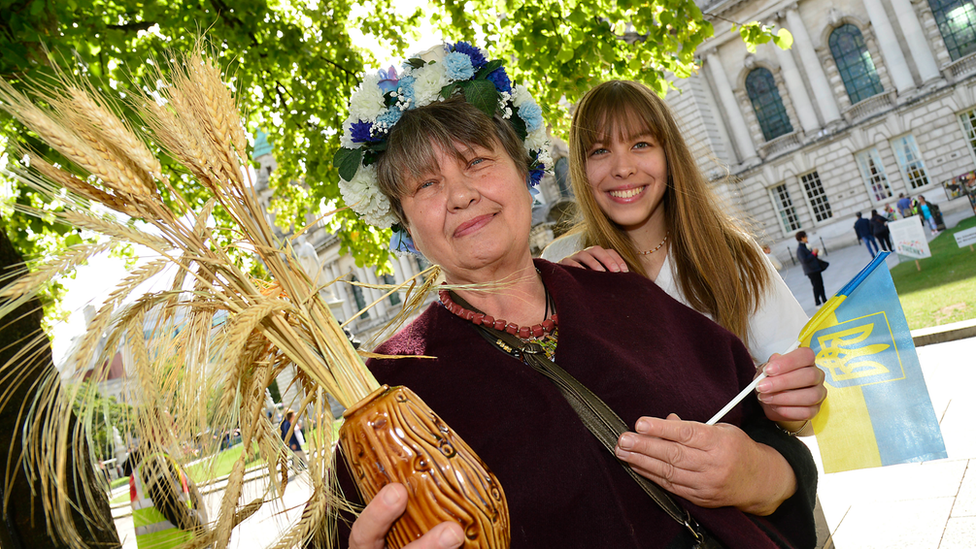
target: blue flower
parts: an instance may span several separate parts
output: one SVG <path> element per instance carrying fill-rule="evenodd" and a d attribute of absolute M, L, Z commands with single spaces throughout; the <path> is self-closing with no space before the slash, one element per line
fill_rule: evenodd
<path fill-rule="evenodd" d="M 372 122 L 357 121 L 351 125 L 350 132 L 352 141 L 356 143 L 370 142 L 372 134 Z"/>
<path fill-rule="evenodd" d="M 377 125 L 381 125 L 389 128 L 398 122 L 402 115 L 402 112 L 397 107 L 391 107 L 377 117 L 376 121 Z"/>
<path fill-rule="evenodd" d="M 421 252 L 416 247 L 409 233 L 398 224 L 393 225 L 392 236 L 389 245 L 391 251 L 398 252 L 406 252 L 422 256 Z"/>
<path fill-rule="evenodd" d="M 500 67 L 487 76 L 487 80 L 491 81 L 499 92 L 511 92 L 511 83 L 503 67 Z"/>
<path fill-rule="evenodd" d="M 401 101 L 411 101 L 415 98 L 414 87 L 415 77 L 408 75 L 399 79 L 398 84 L 398 93 Z"/>
<path fill-rule="evenodd" d="M 378 83 L 378 86 L 383 92 L 385 94 L 397 89 L 398 79 L 395 67 L 390 66 L 389 70 L 379 70 L 380 79 Z"/>
<path fill-rule="evenodd" d="M 476 71 L 483 67 L 487 62 L 480 50 L 476 47 L 467 42 L 459 41 L 453 47 L 453 51 L 467 55 L 470 59 L 472 67 Z"/>
<path fill-rule="evenodd" d="M 540 163 L 530 170 L 529 175 L 529 179 L 528 184 L 530 188 L 536 187 L 540 182 L 544 175 L 545 171 L 545 166 Z"/>
<path fill-rule="evenodd" d="M 449 52 L 444 59 L 444 63 L 447 77 L 453 80 L 458 81 L 469 80 L 474 76 L 475 72 L 470 57 L 464 53 L 456 52 Z"/>
<path fill-rule="evenodd" d="M 527 101 L 518 108 L 519 117 L 525 122 L 527 132 L 531 133 L 542 127 L 543 121 L 541 109 L 534 101 Z"/>

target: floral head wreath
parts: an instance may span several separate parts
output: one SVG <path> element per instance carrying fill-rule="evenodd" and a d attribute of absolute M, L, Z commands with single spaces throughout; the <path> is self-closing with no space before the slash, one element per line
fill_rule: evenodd
<path fill-rule="evenodd" d="M 482 50 L 466 42 L 459 42 L 436 47 L 406 60 L 399 75 L 394 67 L 367 76 L 351 97 L 348 119 L 344 122 L 340 148 L 335 155 L 333 162 L 340 175 L 339 189 L 345 202 L 369 224 L 382 228 L 392 227 L 394 232 L 390 247 L 395 251 L 417 252 L 408 234 L 397 222 L 388 198 L 380 192 L 377 183 L 376 162 L 386 149 L 389 133 L 405 111 L 428 105 L 460 94 L 491 117 L 497 112 L 510 122 L 523 143 L 531 161 L 527 185 L 534 191 L 545 171 L 551 169 L 552 161 L 548 151 L 548 139 L 540 108 L 524 87 L 512 85 L 504 69 L 502 60 L 487 60 Z"/>

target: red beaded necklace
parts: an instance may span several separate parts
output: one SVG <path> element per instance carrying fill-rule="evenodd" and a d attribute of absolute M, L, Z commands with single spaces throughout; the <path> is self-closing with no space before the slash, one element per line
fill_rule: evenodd
<path fill-rule="evenodd" d="M 464 308 L 453 301 L 448 290 L 439 291 L 440 300 L 444 307 L 457 316 L 472 322 L 476 325 L 484 325 L 492 327 L 497 330 L 503 330 L 522 339 L 535 338 L 540 338 L 548 334 L 552 334 L 558 325 L 558 316 L 554 312 L 550 317 L 548 313 L 550 306 L 550 298 L 546 287 L 546 314 L 547 318 L 540 323 L 529 327 L 522 327 L 502 319 L 496 319 L 489 315 Z"/>

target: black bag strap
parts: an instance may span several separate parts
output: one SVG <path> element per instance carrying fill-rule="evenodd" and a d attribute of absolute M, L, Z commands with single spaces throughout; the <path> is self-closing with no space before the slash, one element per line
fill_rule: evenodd
<path fill-rule="evenodd" d="M 490 343 L 510 356 L 522 361 L 553 382 L 583 423 L 657 505 L 673 519 L 688 530 L 695 540 L 694 547 L 719 549 L 723 547 L 701 527 L 688 512 L 677 504 L 668 493 L 649 479 L 638 474 L 630 465 L 616 457 L 614 449 L 620 436 L 628 430 L 626 423 L 602 400 L 574 377 L 548 358 L 540 344 L 533 342 L 526 342 L 511 334 L 482 324 L 475 326 L 480 334 Z M 480 313 L 452 291 L 451 297 L 459 306 Z"/>

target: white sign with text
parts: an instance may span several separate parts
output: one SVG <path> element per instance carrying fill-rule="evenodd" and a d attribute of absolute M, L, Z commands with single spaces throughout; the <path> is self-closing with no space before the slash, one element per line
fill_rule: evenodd
<path fill-rule="evenodd" d="M 901 220 L 893 221 L 888 223 L 891 239 L 896 251 L 899 255 L 914 259 L 918 259 L 931 257 L 931 253 L 926 239 L 925 228 L 921 225 L 919 216 L 913 216 Z"/>
<path fill-rule="evenodd" d="M 967 246 L 971 246 L 976 244 L 976 228 L 972 228 L 964 231 L 960 231 L 954 234 L 954 236 L 958 246 L 961 248 Z"/>

